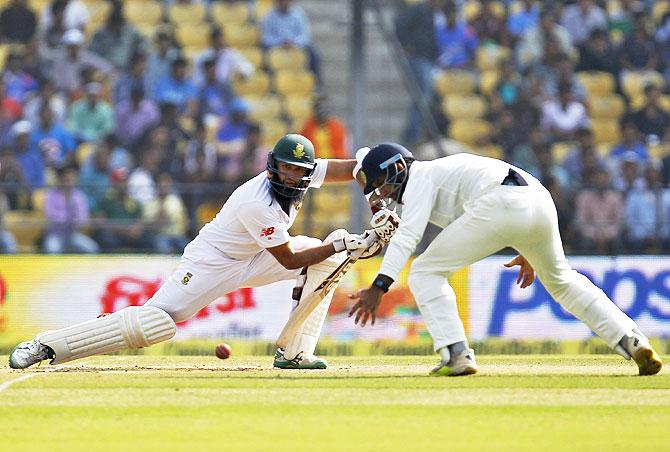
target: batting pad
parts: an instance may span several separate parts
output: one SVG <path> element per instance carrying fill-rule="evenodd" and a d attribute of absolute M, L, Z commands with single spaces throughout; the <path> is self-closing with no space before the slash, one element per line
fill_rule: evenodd
<path fill-rule="evenodd" d="M 336 285 L 326 292 L 318 291 L 319 286 L 347 259 L 347 252 L 340 252 L 317 264 L 308 267 L 305 283 L 299 304 L 292 311 L 284 330 L 294 329 L 286 339 L 285 343 L 279 344 L 284 350 L 284 356 L 288 359 L 293 359 L 299 354 L 312 355 L 315 349 L 331 302 L 333 297 Z M 335 230 L 323 241 L 326 243 L 342 236 L 347 231 L 341 230 Z"/>
<path fill-rule="evenodd" d="M 176 325 L 170 316 L 164 311 L 158 308 L 147 306 L 135 306 L 125 308 L 115 313 L 65 328 L 40 334 L 35 338 L 42 344 L 48 346 L 55 352 L 55 357 L 49 364 L 59 364 L 94 355 L 109 353 L 121 350 L 142 348 L 172 338 L 176 332 Z"/>

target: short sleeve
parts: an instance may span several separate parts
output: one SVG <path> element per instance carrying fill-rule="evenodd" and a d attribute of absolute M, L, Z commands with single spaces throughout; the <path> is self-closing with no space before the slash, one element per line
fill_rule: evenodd
<path fill-rule="evenodd" d="M 269 206 L 256 202 L 250 202 L 239 206 L 237 213 L 239 220 L 247 231 L 259 246 L 263 248 L 269 248 L 283 244 L 289 241 L 290 237 L 287 228 L 287 224 L 283 221 L 278 212 Z"/>
<path fill-rule="evenodd" d="M 312 176 L 312 179 L 309 185 L 310 188 L 319 188 L 324 182 L 327 170 L 328 163 L 327 159 L 315 159 L 316 166 Z"/>

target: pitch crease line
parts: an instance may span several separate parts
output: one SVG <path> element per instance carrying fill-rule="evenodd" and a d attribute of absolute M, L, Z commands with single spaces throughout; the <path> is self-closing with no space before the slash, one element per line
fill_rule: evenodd
<path fill-rule="evenodd" d="M 36 376 L 41 375 L 55 371 L 61 369 L 66 366 L 56 366 L 56 367 L 45 369 L 44 372 L 37 373 L 33 373 L 26 375 L 24 375 L 0 384 L 0 393 L 1 393 L 11 387 L 14 383 L 18 383 L 29 379 Z M 86 363 L 82 362 L 81 365 Z"/>

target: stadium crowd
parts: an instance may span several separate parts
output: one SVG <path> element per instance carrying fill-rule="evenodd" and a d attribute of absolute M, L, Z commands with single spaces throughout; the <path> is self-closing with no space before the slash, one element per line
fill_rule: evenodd
<path fill-rule="evenodd" d="M 330 114 L 321 79 L 321 60 L 310 38 L 310 24 L 299 0 L 157 1 L 80 0 L 0 1 L 0 191 L 0 252 L 40 250 L 51 253 L 135 251 L 179 252 L 204 222 L 210 219 L 236 186 L 264 169 L 267 152 L 275 139 L 289 131 L 301 132 L 313 140 L 319 157 L 351 156 L 344 124 Z M 670 141 L 670 97 L 665 94 L 670 80 L 670 3 L 628 0 L 553 2 L 482 0 L 398 0 L 397 33 L 420 92 L 429 100 L 436 122 L 445 135 L 469 146 L 472 152 L 503 158 L 540 178 L 556 198 L 563 237 L 570 251 L 582 253 L 663 252 L 670 250 Z M 418 110 L 412 108 L 401 140 L 413 149 L 427 139 Z"/>
<path fill-rule="evenodd" d="M 341 122 L 330 115 L 325 97 L 320 94 L 319 57 L 311 45 L 308 19 L 302 8 L 291 0 L 201 2 L 142 2 L 59 0 L 40 2 L 9 0 L 0 10 L 0 52 L 3 56 L 0 99 L 0 251 L 10 253 L 35 248 L 48 253 L 118 251 L 180 252 L 204 222 L 209 221 L 235 187 L 264 169 L 269 148 L 279 136 L 296 128 L 317 143 L 321 156 L 345 157 L 349 152 L 345 145 L 347 132 Z M 290 114 L 283 116 L 279 108 L 279 93 Z M 274 77 L 274 93 L 270 93 L 268 74 Z"/>
<path fill-rule="evenodd" d="M 669 2 L 625 0 L 578 0 L 569 2 L 428 0 L 421 2 L 406 2 L 396 19 L 396 33 L 410 63 L 418 87 L 429 102 L 440 129 L 448 131 L 450 137 L 470 145 L 472 152 L 501 158 L 530 172 L 547 186 L 557 202 L 562 235 L 570 251 L 582 253 L 663 252 L 670 250 L 670 147 L 670 98 L 665 94 L 670 78 L 670 6 Z M 405 143 L 416 143 L 425 138 L 418 110 L 411 109 L 404 135 Z"/>

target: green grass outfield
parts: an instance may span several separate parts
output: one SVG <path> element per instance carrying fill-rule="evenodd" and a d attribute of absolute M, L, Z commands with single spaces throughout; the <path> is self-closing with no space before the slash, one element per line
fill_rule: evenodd
<path fill-rule="evenodd" d="M 670 450 L 670 371 L 653 377 L 637 377 L 635 366 L 616 356 L 525 355 L 521 356 L 481 356 L 479 375 L 457 378 L 430 378 L 426 374 L 437 358 L 424 356 L 333 357 L 327 371 L 273 371 L 269 357 L 234 357 L 226 361 L 200 356 L 111 356 L 85 359 L 78 363 L 16 371 L 4 367 L 0 372 L 0 449 L 10 451 L 212 451 L 305 451 L 309 450 L 458 451 L 666 451 Z"/>

